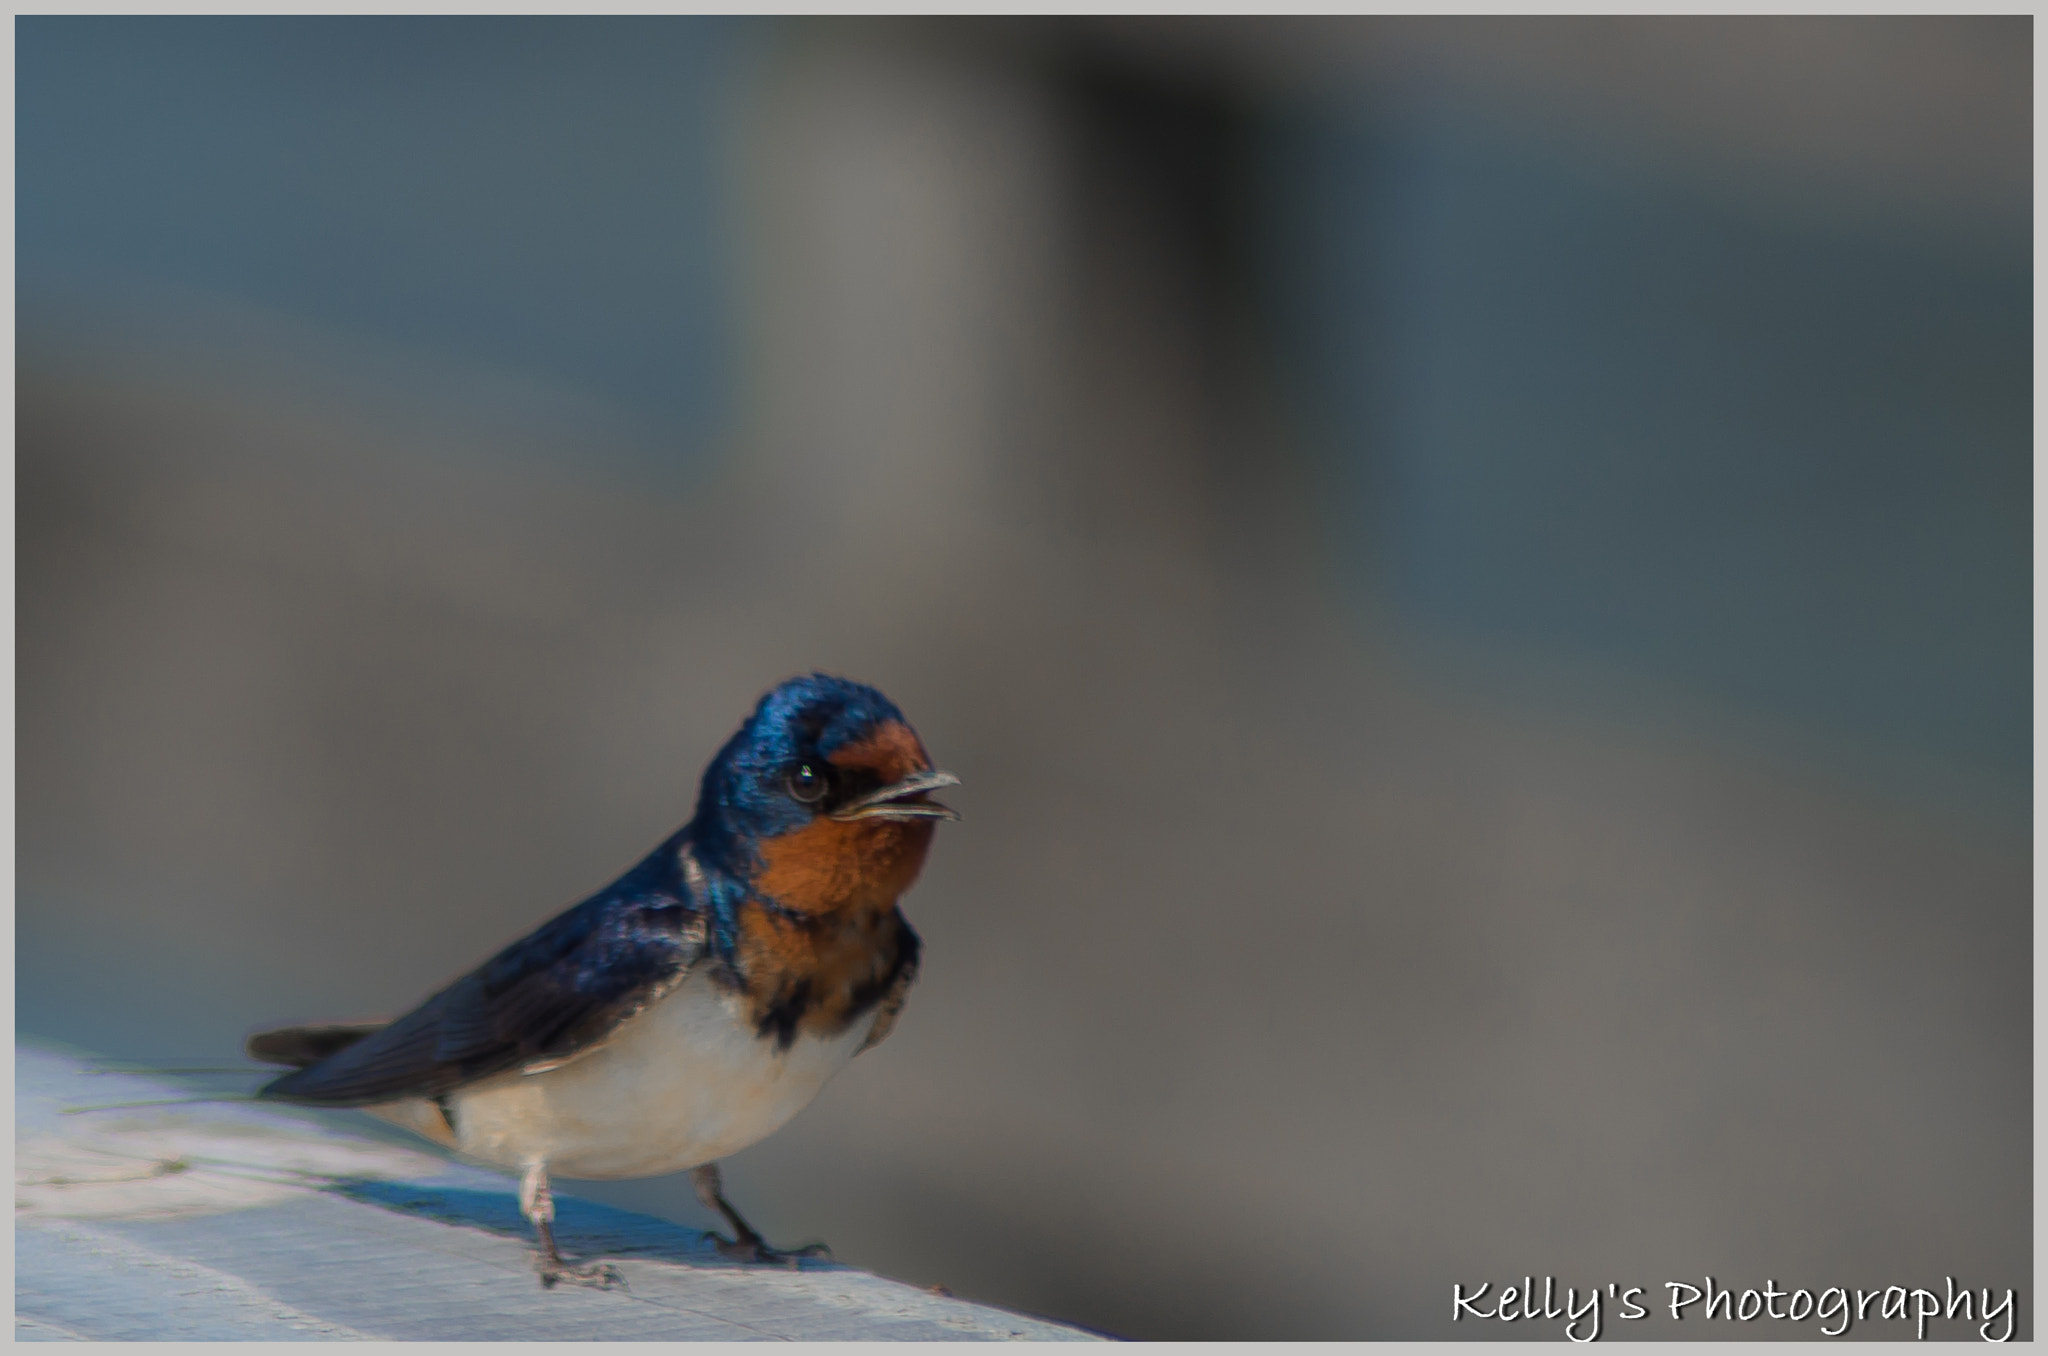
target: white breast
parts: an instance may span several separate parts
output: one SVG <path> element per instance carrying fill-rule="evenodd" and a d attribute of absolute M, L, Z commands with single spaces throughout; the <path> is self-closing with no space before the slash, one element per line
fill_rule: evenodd
<path fill-rule="evenodd" d="M 587 1178 L 632 1178 L 677 1172 L 735 1153 L 772 1133 L 812 1100 L 825 1083 L 859 1051 L 875 1019 L 867 1014 L 831 1040 L 800 1034 L 787 1050 L 757 1034 L 739 997 L 719 988 L 701 968 L 673 991 L 625 1023 L 600 1049 L 539 1074 L 505 1074 L 450 1094 L 458 1149 L 466 1154 L 513 1169 L 537 1160 L 559 1175 Z"/>

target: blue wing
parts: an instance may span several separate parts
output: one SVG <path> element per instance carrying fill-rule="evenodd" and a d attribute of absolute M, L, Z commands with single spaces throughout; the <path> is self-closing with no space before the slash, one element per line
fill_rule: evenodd
<path fill-rule="evenodd" d="M 347 1106 L 442 1094 L 505 1070 L 571 1057 L 607 1037 L 618 1024 L 675 981 L 705 953 L 706 920 L 681 889 L 648 888 L 638 868 L 616 885 L 560 915 L 388 1025 L 266 1085 L 259 1096 L 302 1103 Z M 252 1036 L 249 1049 L 256 1058 L 292 1046 L 296 1028 Z"/>

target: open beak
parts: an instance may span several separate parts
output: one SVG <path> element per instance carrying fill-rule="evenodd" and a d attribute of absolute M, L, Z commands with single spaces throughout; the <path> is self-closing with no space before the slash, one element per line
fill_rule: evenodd
<path fill-rule="evenodd" d="M 831 819 L 846 821 L 873 818 L 900 820 L 930 819 L 959 820 L 961 816 L 950 808 L 923 798 L 928 792 L 943 787 L 960 785 L 960 779 L 951 773 L 934 771 L 914 775 L 865 795 L 829 813 Z"/>

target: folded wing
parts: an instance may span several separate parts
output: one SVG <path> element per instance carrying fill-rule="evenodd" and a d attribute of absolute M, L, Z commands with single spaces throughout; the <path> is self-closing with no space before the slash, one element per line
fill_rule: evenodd
<path fill-rule="evenodd" d="M 444 1094 L 465 1084 L 515 1068 L 562 1062 L 603 1041 L 623 1021 L 673 986 L 705 952 L 702 918 L 673 898 L 648 901 L 605 894 L 571 909 L 386 1026 L 288 1028 L 250 1038 L 251 1057 L 277 1063 L 312 1062 L 269 1083 L 259 1096 L 318 1105 L 349 1106 Z"/>

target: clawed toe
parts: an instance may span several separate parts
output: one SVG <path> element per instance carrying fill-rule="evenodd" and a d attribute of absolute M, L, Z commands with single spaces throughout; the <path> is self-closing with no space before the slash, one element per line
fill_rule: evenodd
<path fill-rule="evenodd" d="M 624 1277 L 612 1263 L 598 1263 L 581 1266 L 571 1266 L 559 1259 L 543 1255 L 536 1258 L 536 1266 L 543 1288 L 551 1288 L 564 1281 L 571 1284 L 606 1290 L 615 1286 L 625 1288 Z"/>
<path fill-rule="evenodd" d="M 815 1257 L 831 1258 L 830 1249 L 821 1242 L 788 1251 L 771 1248 L 723 1195 L 721 1174 L 716 1163 L 707 1163 L 692 1170 L 692 1178 L 700 1199 L 723 1216 L 736 1235 L 732 1241 L 714 1233 L 709 1235 L 721 1256 L 732 1260 L 762 1264 L 781 1264 L 795 1271 L 803 1259 Z"/>
<path fill-rule="evenodd" d="M 577 1285 L 607 1290 L 615 1286 L 625 1288 L 624 1277 L 613 1264 L 604 1262 L 573 1266 L 562 1257 L 550 1227 L 545 1220 L 537 1223 L 540 1244 L 535 1253 L 535 1264 L 542 1286 L 549 1289 L 564 1281 Z"/>

